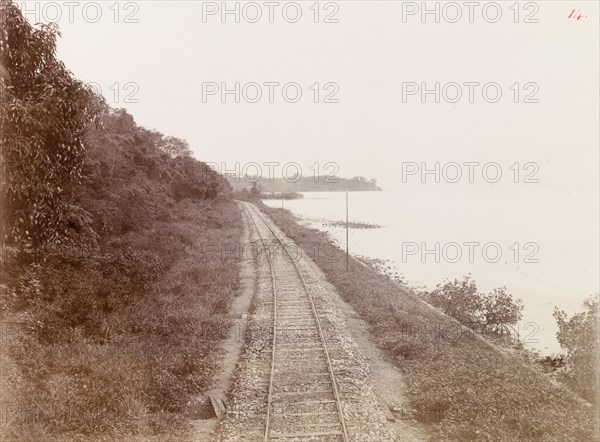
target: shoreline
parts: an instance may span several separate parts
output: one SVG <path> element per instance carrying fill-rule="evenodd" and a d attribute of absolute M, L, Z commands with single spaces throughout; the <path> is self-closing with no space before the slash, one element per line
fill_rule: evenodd
<path fill-rule="evenodd" d="M 451 340 L 419 331 L 418 325 L 436 323 L 443 327 L 456 328 L 458 323 L 368 266 L 352 257 L 349 263 L 351 271 L 346 271 L 345 252 L 335 245 L 325 233 L 299 224 L 298 219 L 289 210 L 273 209 L 258 201 L 257 206 L 272 219 L 274 223 L 313 259 L 342 297 L 367 324 L 374 343 L 385 353 L 405 377 L 407 396 L 414 415 L 428 415 L 427 410 L 437 410 L 444 418 L 436 422 L 420 422 L 438 438 L 457 440 L 486 438 L 509 440 L 531 439 L 554 440 L 593 440 L 598 433 L 598 420 L 592 406 L 581 403 L 573 393 L 552 383 L 551 379 L 510 351 L 499 348 L 481 337 L 474 339 L 470 336 Z M 484 408 L 496 411 L 473 421 L 472 416 Z M 315 247 L 327 248 L 327 254 L 314 254 Z M 414 333 L 406 333 L 406 324 L 413 324 Z M 510 417 L 500 422 L 500 416 Z M 518 416 L 524 419 L 514 419 L 509 416 Z"/>
<path fill-rule="evenodd" d="M 537 256 L 539 263 L 515 263 L 512 237 L 499 233 L 492 235 L 489 227 L 475 232 L 467 238 L 457 236 L 451 228 L 450 233 L 438 234 L 438 230 L 443 227 L 437 224 L 433 236 L 427 236 L 433 227 L 420 228 L 415 220 L 430 213 L 415 214 L 414 220 L 402 220 L 385 209 L 385 203 L 393 197 L 379 198 L 374 195 L 361 197 L 357 195 L 354 204 L 350 203 L 353 220 L 368 223 L 381 223 L 381 230 L 350 229 L 350 250 L 358 258 L 364 257 L 384 261 L 400 274 L 406 284 L 420 291 L 425 287 L 427 291 L 434 290 L 438 284 L 468 275 L 475 280 L 482 293 L 488 293 L 499 287 L 507 287 L 507 291 L 524 302 L 523 318 L 515 328 L 527 348 L 544 356 L 553 356 L 563 352 L 557 338 L 558 326 L 553 316 L 554 306 L 573 315 L 581 310 L 582 304 L 589 295 L 597 292 L 597 278 L 589 279 L 594 274 L 581 269 L 590 268 L 591 263 L 582 266 L 572 262 L 565 267 L 557 267 L 558 261 L 554 259 L 554 247 L 544 247 Z M 308 201 L 291 203 L 284 206 L 301 216 L 303 225 L 329 233 L 341 248 L 345 249 L 345 225 L 340 227 L 330 226 L 331 222 L 343 218 L 344 200 L 330 194 L 331 202 Z M 446 244 L 450 246 L 457 243 L 442 241 L 442 237 L 460 243 L 458 252 L 463 257 L 457 261 L 447 261 L 444 252 L 437 256 L 430 254 L 423 258 L 423 250 L 438 247 L 443 251 Z M 504 258 L 496 263 L 482 256 L 482 244 L 494 244 L 493 237 Z M 468 240 L 481 242 L 473 250 L 473 263 L 467 248 L 462 242 Z M 266 205 L 278 208 L 273 202 L 265 201 Z M 369 209 L 370 200 L 373 204 L 373 210 Z M 574 267 L 580 269 L 580 273 L 575 273 Z M 522 261 L 526 254 L 519 254 Z"/>

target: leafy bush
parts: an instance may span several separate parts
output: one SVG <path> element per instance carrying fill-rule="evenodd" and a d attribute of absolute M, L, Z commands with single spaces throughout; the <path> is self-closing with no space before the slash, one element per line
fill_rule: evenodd
<path fill-rule="evenodd" d="M 2 436 L 9 440 L 47 440 L 53 437 L 69 441 L 69 435 L 87 436 L 93 440 L 128 435 L 171 435 L 182 428 L 186 420 L 186 403 L 206 389 L 216 368 L 218 345 L 226 336 L 230 328 L 229 307 L 238 285 L 237 267 L 225 260 L 198 260 L 197 251 L 219 234 L 223 241 L 237 242 L 242 231 L 240 212 L 232 201 L 198 201 L 178 204 L 168 222 L 154 221 L 152 228 L 145 226 L 115 237 L 103 237 L 99 249 L 72 253 L 69 244 L 51 244 L 38 251 L 46 257 L 46 263 L 21 264 L 13 269 L 16 273 L 8 279 L 14 288 L 16 302 L 12 311 L 24 314 L 24 333 L 9 353 L 24 378 L 12 385 L 23 409 L 35 414 L 7 429 Z"/>
<path fill-rule="evenodd" d="M 476 329 L 499 334 L 508 333 L 508 327 L 516 324 L 522 317 L 523 304 L 520 299 L 514 300 L 511 294 L 507 293 L 505 287 L 494 289 L 492 293 L 486 294 L 478 293 L 475 281 L 466 275 L 462 280 L 447 281 L 444 285 L 438 284 L 437 288 L 429 293 L 424 293 L 424 298 L 431 304 L 456 319 L 463 324 Z"/>
<path fill-rule="evenodd" d="M 495 289 L 491 294 L 483 295 L 483 304 L 482 308 L 483 324 L 488 331 L 495 332 L 500 334 L 509 333 L 508 327 L 515 324 L 522 319 L 523 304 L 520 299 L 514 300 L 511 294 L 507 293 L 505 287 Z"/>
<path fill-rule="evenodd" d="M 56 42 L 59 32 L 55 24 L 32 27 L 22 15 L 17 6 L 12 1 L 0 0 L 0 9 L 0 72 L 0 132 L 1 162 L 3 167 L 2 204 L 2 216 L 0 223 L 2 237 L 12 241 L 40 243 L 49 240 L 56 240 L 62 227 L 59 221 L 65 209 L 63 204 L 65 191 L 80 179 L 85 151 L 84 134 L 88 123 L 95 121 L 103 103 L 88 86 L 73 77 L 63 64 L 55 58 Z"/>
<path fill-rule="evenodd" d="M 476 283 L 469 277 L 465 277 L 462 281 L 456 280 L 446 282 L 444 285 L 438 284 L 437 288 L 430 293 L 426 299 L 434 306 L 440 309 L 445 313 L 453 317 L 464 324 L 474 324 L 479 321 L 483 305 L 483 300 L 481 296 L 477 291 Z"/>
<path fill-rule="evenodd" d="M 555 307 L 554 316 L 558 325 L 557 338 L 561 346 L 566 352 L 565 358 L 567 366 L 567 370 L 564 376 L 564 381 L 579 394 L 594 404 L 598 403 L 599 375 L 598 369 L 599 353 L 599 298 L 596 294 L 585 300 L 583 304 L 585 310 L 568 318 L 567 314 Z"/>

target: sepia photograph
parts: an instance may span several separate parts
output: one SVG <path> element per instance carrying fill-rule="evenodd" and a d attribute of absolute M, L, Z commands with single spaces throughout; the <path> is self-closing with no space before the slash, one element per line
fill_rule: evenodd
<path fill-rule="evenodd" d="M 0 442 L 599 442 L 600 431 L 600 0 L 403 1 L 399 0 L 72 0 L 0 0 Z"/>

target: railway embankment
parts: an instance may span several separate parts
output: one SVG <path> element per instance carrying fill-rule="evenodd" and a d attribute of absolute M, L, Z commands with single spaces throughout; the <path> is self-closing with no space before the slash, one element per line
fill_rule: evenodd
<path fill-rule="evenodd" d="M 390 424 L 389 415 L 375 392 L 368 363 L 347 326 L 345 314 L 336 301 L 337 294 L 328 286 L 309 260 L 297 254 L 298 249 L 271 221 L 251 205 L 245 205 L 246 222 L 252 229 L 256 274 L 256 288 L 246 330 L 245 343 L 235 372 L 225 417 L 216 434 L 216 439 L 226 441 L 269 440 L 357 441 L 372 440 L 391 441 L 402 439 Z"/>
<path fill-rule="evenodd" d="M 459 323 L 423 302 L 419 297 L 397 285 L 387 277 L 351 258 L 347 270 L 345 252 L 333 244 L 326 234 L 299 224 L 297 219 L 288 210 L 272 209 L 257 201 L 261 210 L 318 265 L 329 282 L 368 326 L 370 338 L 390 362 L 402 372 L 406 402 L 391 405 L 397 417 L 420 426 L 435 440 L 499 440 L 588 441 L 595 440 L 598 430 L 598 414 L 594 407 L 580 401 L 570 392 L 554 385 L 544 375 L 508 352 L 504 352 L 472 333 L 466 333 Z"/>

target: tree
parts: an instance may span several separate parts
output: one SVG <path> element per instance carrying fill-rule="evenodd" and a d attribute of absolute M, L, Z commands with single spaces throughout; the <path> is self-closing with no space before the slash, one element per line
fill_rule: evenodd
<path fill-rule="evenodd" d="M 523 305 L 520 299 L 514 300 L 511 294 L 507 293 L 505 287 L 498 288 L 486 295 L 479 293 L 475 281 L 466 275 L 462 281 L 455 279 L 437 287 L 434 291 L 430 292 L 426 297 L 429 303 L 456 319 L 460 322 L 473 328 L 481 328 L 486 331 L 502 334 L 507 331 L 508 326 L 514 325 L 522 318 Z"/>
<path fill-rule="evenodd" d="M 453 317 L 463 324 L 471 324 L 479 322 L 483 301 L 477 291 L 476 283 L 469 276 L 465 276 L 462 281 L 455 279 L 443 285 L 438 284 L 435 290 L 429 294 L 429 302 L 434 306 L 441 309 L 445 313 Z"/>
<path fill-rule="evenodd" d="M 180 156 L 187 157 L 192 157 L 192 152 L 187 141 L 171 136 L 166 137 L 162 138 L 162 143 L 158 146 L 161 150 L 167 153 L 172 157 L 176 157 Z"/>
<path fill-rule="evenodd" d="M 253 198 L 260 198 L 261 191 L 260 190 L 258 186 L 256 181 L 252 183 L 252 187 L 250 191 L 250 197 Z"/>
<path fill-rule="evenodd" d="M 0 74 L 0 140 L 3 175 L 2 190 L 2 217 L 0 221 L 4 241 L 36 244 L 57 239 L 65 216 L 66 208 L 62 197 L 69 186 L 80 181 L 85 149 L 84 138 L 86 126 L 96 119 L 104 104 L 94 93 L 91 88 L 76 80 L 63 64 L 55 58 L 57 38 L 60 34 L 55 24 L 31 26 L 23 16 L 17 6 L 10 0 L 0 0 L 0 64 L 3 68 Z"/>
<path fill-rule="evenodd" d="M 179 201 L 185 198 L 208 199 L 212 199 L 221 194 L 227 193 L 231 190 L 231 186 L 224 177 L 204 163 L 197 160 L 190 156 L 178 156 L 173 159 L 171 163 L 174 170 L 173 190 L 175 199 Z"/>
<path fill-rule="evenodd" d="M 512 295 L 506 292 L 506 287 L 502 287 L 496 289 L 491 293 L 483 297 L 482 309 L 483 311 L 483 322 L 487 330 L 500 334 L 507 332 L 508 327 L 516 324 L 522 318 L 523 304 L 520 299 L 514 301 Z"/>
<path fill-rule="evenodd" d="M 566 352 L 566 360 L 568 369 L 564 380 L 581 396 L 593 402 L 598 401 L 598 390 L 599 386 L 598 379 L 599 337 L 599 296 L 595 295 L 588 298 L 583 303 L 584 311 L 569 318 L 565 312 L 555 307 L 554 315 L 559 329 L 557 336 L 560 345 Z"/>

